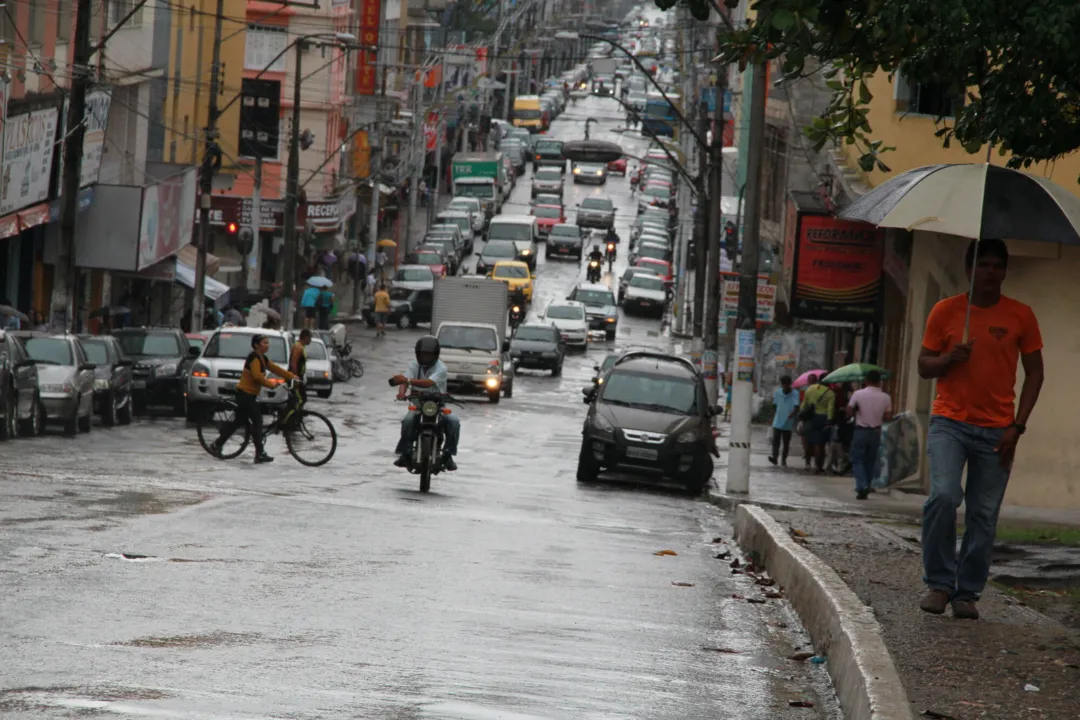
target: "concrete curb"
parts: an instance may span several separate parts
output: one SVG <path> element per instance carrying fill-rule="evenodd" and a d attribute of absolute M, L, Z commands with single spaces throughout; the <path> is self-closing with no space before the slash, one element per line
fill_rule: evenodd
<path fill-rule="evenodd" d="M 707 496 L 710 503 L 734 513 L 740 505 L 749 504 L 769 510 L 780 511 L 812 511 L 826 516 L 839 517 L 850 517 L 910 522 L 915 515 L 911 514 L 880 512 L 872 509 L 862 510 L 849 510 L 841 508 L 825 508 L 814 506 L 755 499 L 744 496 L 727 494 L 717 490 L 710 489 Z"/>
<path fill-rule="evenodd" d="M 832 568 L 812 553 L 798 546 L 780 524 L 762 508 L 751 504 L 740 504 L 735 511 L 735 530 L 737 542 L 744 551 L 756 555 L 779 585 L 785 588 L 786 594 L 808 631 L 816 649 L 828 657 L 827 667 L 846 720 L 914 720 L 911 707 L 897 670 L 885 645 L 881 629 L 870 608 L 866 607 Z"/>

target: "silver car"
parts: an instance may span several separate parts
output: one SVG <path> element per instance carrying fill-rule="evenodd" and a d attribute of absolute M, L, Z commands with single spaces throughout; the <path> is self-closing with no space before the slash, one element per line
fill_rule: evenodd
<path fill-rule="evenodd" d="M 38 368 L 39 395 L 45 408 L 47 422 L 62 422 L 65 434 L 72 435 L 91 430 L 94 407 L 94 394 L 95 366 L 89 362 L 83 347 L 75 336 L 59 335 L 37 332 L 16 332 L 16 336 L 21 339 L 28 355 Z"/>
<path fill-rule="evenodd" d="M 561 197 L 564 189 L 564 176 L 561 170 L 556 168 L 542 167 L 536 170 L 533 175 L 532 180 L 531 196 L 535 198 L 538 194 L 545 193 L 550 193 L 555 194 Z"/>
<path fill-rule="evenodd" d="M 252 351 L 251 341 L 255 335 L 263 335 L 269 338 L 270 346 L 267 356 L 270 361 L 282 367 L 288 367 L 288 356 L 293 341 L 290 333 L 260 328 L 230 327 L 216 330 L 193 365 L 188 379 L 186 397 L 189 416 L 198 416 L 201 411 L 235 394 L 235 388 L 242 375 L 246 359 Z M 258 396 L 259 401 L 271 405 L 278 405 L 287 401 L 288 389 L 280 386 L 275 388 L 263 388 Z"/>
<path fill-rule="evenodd" d="M 306 347 L 307 357 L 305 384 L 321 398 L 329 398 L 333 388 L 333 375 L 330 354 L 324 342 L 320 339 L 312 338 L 311 343 Z"/>
<path fill-rule="evenodd" d="M 615 208 L 613 203 L 609 198 L 597 197 L 589 197 L 578 205 L 577 219 L 576 224 L 580 227 L 588 227 L 606 229 L 614 227 L 615 221 Z"/>

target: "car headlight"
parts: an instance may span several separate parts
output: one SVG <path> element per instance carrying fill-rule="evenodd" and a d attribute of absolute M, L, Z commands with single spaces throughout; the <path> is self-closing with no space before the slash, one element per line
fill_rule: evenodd
<path fill-rule="evenodd" d="M 694 429 L 683 432 L 676 437 L 676 443 L 689 443 L 696 442 L 699 438 L 699 433 L 697 429 Z"/>
<path fill-rule="evenodd" d="M 531 254 L 531 250 L 527 249 L 521 252 L 522 255 L 529 255 Z"/>
<path fill-rule="evenodd" d="M 103 378 L 99 378 L 94 380 L 94 386 L 95 390 L 108 390 L 110 386 L 110 380 Z"/>
<path fill-rule="evenodd" d="M 438 406 L 436 402 L 432 401 L 425 401 L 421 407 L 422 414 L 427 417 L 434 417 L 438 412 Z"/>
<path fill-rule="evenodd" d="M 60 384 L 42 384 L 40 387 L 41 391 L 47 393 L 61 393 L 70 394 L 74 392 L 74 388 L 72 384 L 66 383 Z"/>
<path fill-rule="evenodd" d="M 168 363 L 160 365 L 156 368 L 155 373 L 156 376 L 164 376 L 176 374 L 178 367 L 178 363 Z"/>
<path fill-rule="evenodd" d="M 574 168 L 573 170 L 573 174 L 580 174 L 581 172 L 580 168 Z"/>
<path fill-rule="evenodd" d="M 595 429 L 602 431 L 610 431 L 614 429 L 613 424 L 601 415 L 598 414 L 593 417 L 593 425 Z"/>

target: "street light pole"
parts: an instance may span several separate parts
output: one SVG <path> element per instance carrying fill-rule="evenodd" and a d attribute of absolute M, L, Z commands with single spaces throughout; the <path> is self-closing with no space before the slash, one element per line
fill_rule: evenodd
<path fill-rule="evenodd" d="M 289 330 L 293 328 L 295 311 L 294 304 L 296 289 L 297 219 L 299 172 L 299 143 L 301 116 L 301 74 L 304 37 L 295 42 L 295 61 L 292 118 L 289 146 L 289 156 L 287 165 L 284 227 L 283 268 L 284 291 L 282 301 L 283 320 L 285 329 Z"/>

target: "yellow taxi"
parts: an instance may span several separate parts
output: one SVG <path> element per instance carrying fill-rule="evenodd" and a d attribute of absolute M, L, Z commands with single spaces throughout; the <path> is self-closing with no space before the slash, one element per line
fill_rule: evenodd
<path fill-rule="evenodd" d="M 531 302 L 533 293 L 532 277 L 528 266 L 525 262 L 515 260 L 511 261 L 499 261 L 494 264 L 492 270 L 488 273 L 488 277 L 507 283 L 510 294 L 520 289 L 523 293 L 527 301 Z"/>

